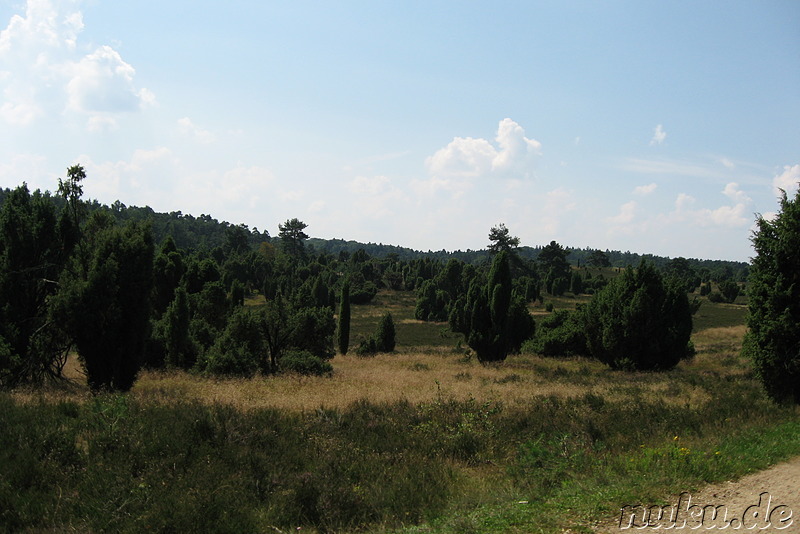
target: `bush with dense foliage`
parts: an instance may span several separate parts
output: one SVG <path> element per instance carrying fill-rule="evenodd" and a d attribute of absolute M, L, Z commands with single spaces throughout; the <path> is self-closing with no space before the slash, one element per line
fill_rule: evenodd
<path fill-rule="evenodd" d="M 793 199 L 789 200 L 784 192 L 780 202 L 781 210 L 772 221 L 759 216 L 756 230 L 752 239 L 756 253 L 750 270 L 748 331 L 742 351 L 752 360 L 757 375 L 761 380 L 768 394 L 775 400 L 800 403 L 800 190 Z"/>
<path fill-rule="evenodd" d="M 643 261 L 636 269 L 627 269 L 593 297 L 589 304 L 583 308 L 584 313 L 587 348 L 590 355 L 616 369 L 647 370 L 662 370 L 671 368 L 694 353 L 690 340 L 692 329 L 692 310 L 683 286 L 666 282 L 652 264 Z"/>
<path fill-rule="evenodd" d="M 299 373 L 297 374 L 320 376 L 330 375 L 333 371 L 332 365 L 326 361 L 305 350 L 290 350 L 284 355 L 280 361 L 281 370 Z"/>

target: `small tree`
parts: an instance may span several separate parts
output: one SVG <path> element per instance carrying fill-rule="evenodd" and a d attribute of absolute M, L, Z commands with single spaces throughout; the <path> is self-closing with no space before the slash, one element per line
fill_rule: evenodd
<path fill-rule="evenodd" d="M 756 372 L 769 396 L 777 401 L 788 401 L 800 403 L 800 190 L 793 200 L 789 200 L 784 191 L 780 201 L 780 212 L 772 221 L 758 216 L 756 230 L 752 238 L 756 255 L 752 261 L 749 280 L 749 301 L 748 332 L 745 337 L 743 351 L 752 361 Z"/>
<path fill-rule="evenodd" d="M 680 361 L 694 354 L 690 340 L 692 328 L 692 316 L 691 307 L 684 289 L 676 284 L 665 284 L 661 275 L 651 263 L 643 261 L 637 269 L 627 269 L 593 297 L 589 304 L 583 308 L 586 333 L 587 349 L 592 356 L 616 369 L 655 370 L 671 369 Z"/>
<path fill-rule="evenodd" d="M 376 334 L 376 344 L 379 352 L 393 352 L 396 345 L 396 334 L 394 322 L 391 314 L 388 312 L 381 317 Z"/>
<path fill-rule="evenodd" d="M 345 281 L 342 287 L 339 312 L 339 320 L 337 336 L 338 349 L 341 354 L 347 354 L 349 346 L 351 312 L 350 311 L 349 282 Z"/>
<path fill-rule="evenodd" d="M 478 358 L 481 363 L 504 360 L 510 352 L 517 352 L 523 341 L 533 335 L 534 323 L 528 312 L 522 296 L 512 297 L 508 252 L 502 251 L 494 257 L 486 285 L 478 278 L 473 279 L 466 297 L 458 299 L 451 309 L 449 320 L 452 330 L 463 333 L 469 346 L 476 352 Z"/>
<path fill-rule="evenodd" d="M 89 385 L 93 391 L 106 390 L 128 391 L 132 386 L 142 362 L 149 324 L 154 249 L 150 229 L 132 222 L 123 228 L 114 227 L 109 215 L 95 212 L 87 224 L 87 261 L 85 275 L 80 274 L 77 269 L 66 269 L 54 300 L 55 316 L 59 318 L 75 345 L 86 372 Z"/>
<path fill-rule="evenodd" d="M 298 219 L 294 218 L 286 221 L 284 224 L 279 224 L 279 236 L 283 250 L 289 255 L 293 257 L 301 257 L 305 254 L 304 246 L 304 242 L 309 236 L 304 231 L 307 225 Z"/>

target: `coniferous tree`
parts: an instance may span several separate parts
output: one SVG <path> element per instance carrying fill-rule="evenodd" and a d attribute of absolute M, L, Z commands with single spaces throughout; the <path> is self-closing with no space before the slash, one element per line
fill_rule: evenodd
<path fill-rule="evenodd" d="M 25 184 L 8 193 L 0 212 L 0 343 L 8 349 L 4 356 L 0 354 L 0 386 L 13 386 L 23 382 L 39 382 L 47 376 L 59 376 L 65 360 L 69 343 L 57 323 L 49 319 L 47 300 L 57 289 L 57 280 L 64 263 L 65 255 L 55 208 L 51 199 L 37 191 L 30 194 Z"/>
<path fill-rule="evenodd" d="M 149 322 L 154 250 L 151 233 L 148 228 L 132 222 L 121 228 L 115 227 L 109 215 L 96 211 L 87 223 L 85 275 L 77 269 L 67 269 L 60 283 L 61 287 L 55 298 L 56 315 L 73 341 L 86 372 L 89 385 L 93 391 L 108 390 L 127 391 L 133 385 L 142 361 Z"/>
<path fill-rule="evenodd" d="M 692 312 L 684 287 L 675 283 L 666 283 L 653 264 L 643 261 L 637 269 L 627 269 L 593 297 L 589 304 L 583 308 L 587 347 L 590 354 L 613 368 L 643 370 L 662 370 L 672 368 L 682 360 L 692 356 L 694 351 L 690 342 L 692 327 Z"/>
<path fill-rule="evenodd" d="M 396 345 L 396 332 L 394 322 L 391 313 L 387 312 L 381 317 L 376 334 L 376 345 L 378 352 L 393 352 Z"/>
<path fill-rule="evenodd" d="M 759 216 L 752 240 L 756 253 L 750 269 L 748 332 L 745 337 L 743 353 L 752 360 L 755 370 L 769 396 L 777 401 L 800 403 L 800 190 L 792 200 L 788 199 L 784 191 L 780 201 L 780 212 L 772 221 Z"/>
<path fill-rule="evenodd" d="M 337 338 L 339 352 L 344 355 L 348 353 L 350 330 L 350 310 L 349 287 L 349 282 L 345 281 L 342 287 L 339 311 L 339 320 Z"/>
<path fill-rule="evenodd" d="M 455 331 L 463 333 L 468 344 L 475 352 L 481 363 L 504 360 L 510 352 L 517 351 L 524 340 L 533 335 L 534 323 L 521 296 L 513 298 L 508 253 L 503 250 L 495 256 L 485 286 L 479 277 L 474 278 L 465 299 L 459 298 L 451 310 L 449 318 L 451 328 Z"/>

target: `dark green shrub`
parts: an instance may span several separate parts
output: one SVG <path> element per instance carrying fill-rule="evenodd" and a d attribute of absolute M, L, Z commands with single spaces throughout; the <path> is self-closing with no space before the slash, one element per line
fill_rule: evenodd
<path fill-rule="evenodd" d="M 377 348 L 379 352 L 393 352 L 396 344 L 396 332 L 394 322 L 390 313 L 388 312 L 383 315 L 379 323 L 375 338 Z"/>
<path fill-rule="evenodd" d="M 752 239 L 756 254 L 752 262 L 749 279 L 749 314 L 747 322 L 749 328 L 742 352 L 752 360 L 756 373 L 770 397 L 776 400 L 800 403 L 800 190 L 793 199 L 789 200 L 784 192 L 780 201 L 781 209 L 775 219 L 771 221 L 759 216 L 757 223 L 758 227 Z"/>
<path fill-rule="evenodd" d="M 726 302 L 733 303 L 738 296 L 740 292 L 740 287 L 737 283 L 732 280 L 725 280 L 719 284 L 720 291 Z"/>
<path fill-rule="evenodd" d="M 200 365 L 203 370 L 212 374 L 238 376 L 252 376 L 257 371 L 267 349 L 262 332 L 261 323 L 258 314 L 244 308 L 237 308 L 221 335 L 207 352 L 201 360 Z"/>
<path fill-rule="evenodd" d="M 567 310 L 559 310 L 541 319 L 537 325 L 535 334 L 531 340 L 525 343 L 524 347 L 526 352 L 533 352 L 540 355 L 549 356 L 583 355 L 587 353 L 582 311 L 571 312 Z"/>
<path fill-rule="evenodd" d="M 305 350 L 288 350 L 280 361 L 280 366 L 283 371 L 287 371 L 294 372 L 299 374 L 320 376 L 329 375 L 333 372 L 333 368 L 330 363 Z"/>
<path fill-rule="evenodd" d="M 725 298 L 720 292 L 716 291 L 713 291 L 709 293 L 707 297 L 710 302 L 716 303 L 720 303 L 727 302 Z"/>
<path fill-rule="evenodd" d="M 333 340 L 336 328 L 332 310 L 326 307 L 322 308 L 310 307 L 312 308 L 302 308 L 296 311 L 292 320 L 294 330 L 289 342 L 290 346 L 300 350 L 306 350 L 320 358 L 329 359 L 335 355 Z"/>
<path fill-rule="evenodd" d="M 474 278 L 465 297 L 461 297 L 452 305 L 449 317 L 451 330 L 464 334 L 467 343 L 475 352 L 480 362 L 501 361 L 510 353 L 519 351 L 522 343 L 533 335 L 535 328 L 534 322 L 528 311 L 523 296 L 512 296 L 512 285 L 508 255 L 506 251 L 501 251 L 494 258 L 486 284 L 478 277 Z"/>
<path fill-rule="evenodd" d="M 350 333 L 351 312 L 350 307 L 349 286 L 349 282 L 345 281 L 342 287 L 338 320 L 337 343 L 340 354 L 345 354 L 348 352 Z"/>
<path fill-rule="evenodd" d="M 665 284 L 661 275 L 651 263 L 643 261 L 637 269 L 627 269 L 593 297 L 589 304 L 584 307 L 585 326 L 588 353 L 613 368 L 644 370 L 659 370 L 672 368 L 680 361 L 693 355 L 690 339 L 692 328 L 691 307 L 683 288 L 675 284 Z"/>

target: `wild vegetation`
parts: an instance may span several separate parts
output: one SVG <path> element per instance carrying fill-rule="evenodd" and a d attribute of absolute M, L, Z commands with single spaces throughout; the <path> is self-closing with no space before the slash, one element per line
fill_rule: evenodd
<path fill-rule="evenodd" d="M 0 314 L 0 494 L 0 531 L 239 531 L 532 532 L 590 531 L 595 521 L 632 502 L 655 502 L 704 483 L 731 478 L 800 452 L 800 416 L 796 404 L 771 402 L 793 393 L 769 384 L 775 364 L 791 369 L 799 361 L 791 349 L 791 306 L 775 315 L 771 302 L 797 302 L 794 284 L 772 284 L 796 272 L 797 202 L 785 199 L 778 219 L 760 223 L 750 291 L 742 293 L 734 268 L 713 270 L 681 258 L 620 269 L 600 250 L 579 266 L 567 260 L 573 252 L 552 241 L 532 260 L 503 224 L 491 230 L 484 260 L 468 264 L 457 257 L 372 257 L 364 250 L 331 254 L 307 248 L 306 225 L 295 218 L 280 224 L 278 236 L 255 243 L 249 229 L 227 225 L 219 247 L 181 247 L 171 236 L 157 242 L 147 222 L 117 222 L 114 216 L 81 201 L 82 168 L 72 167 L 56 198 L 20 187 L 6 195 L 0 214 Z"/>

